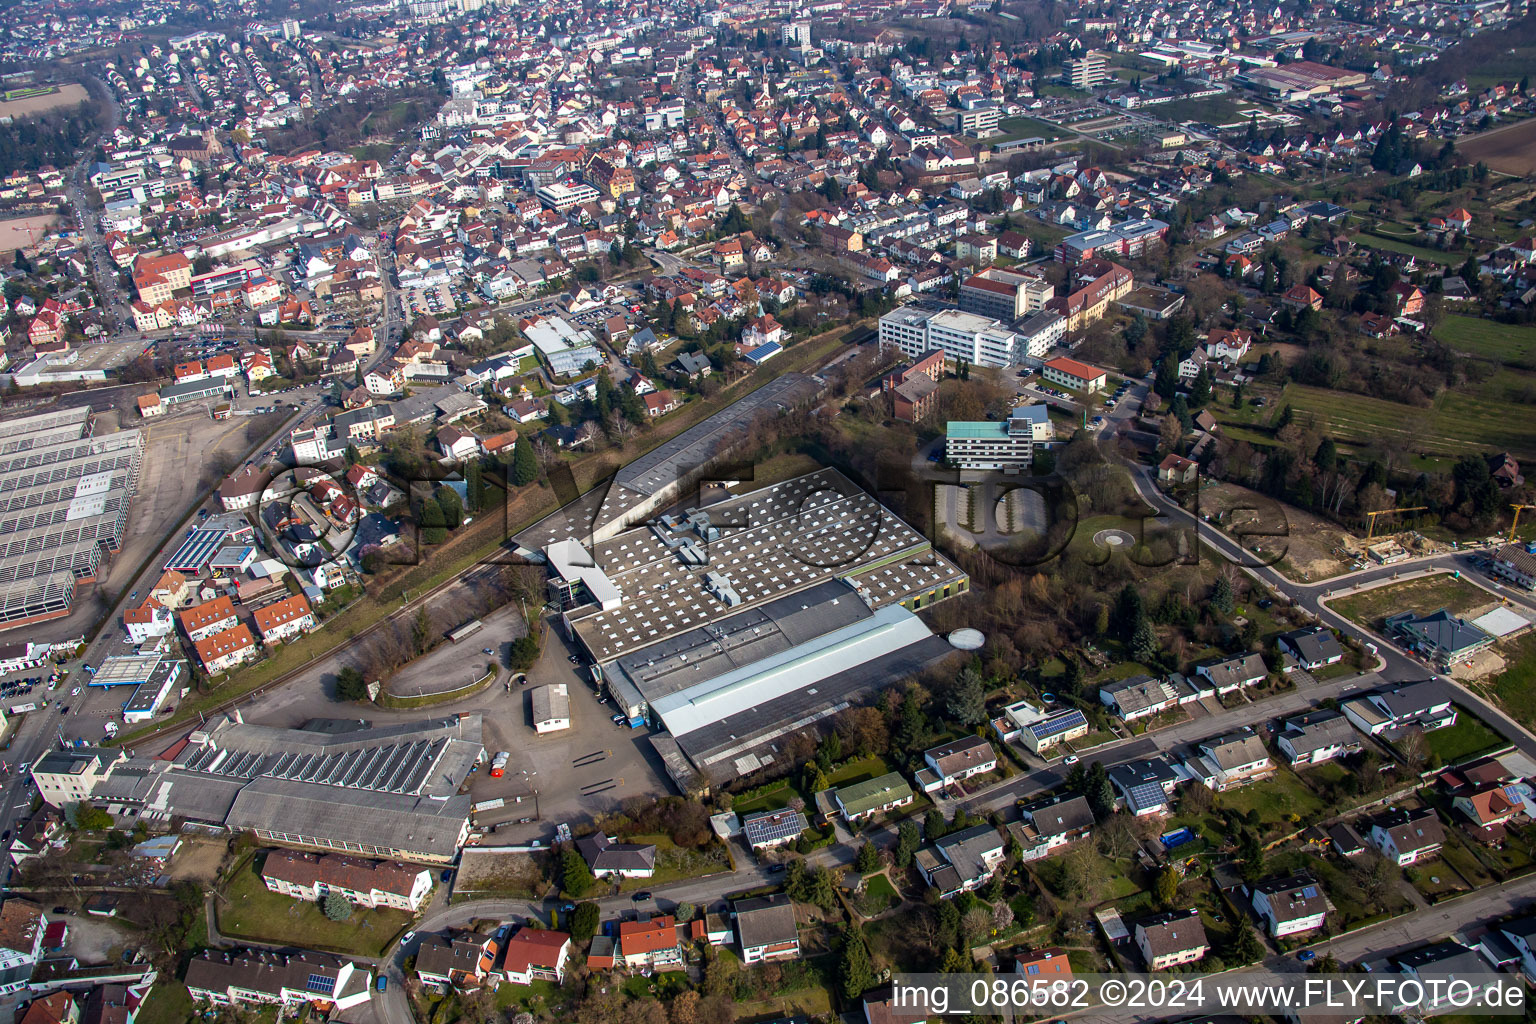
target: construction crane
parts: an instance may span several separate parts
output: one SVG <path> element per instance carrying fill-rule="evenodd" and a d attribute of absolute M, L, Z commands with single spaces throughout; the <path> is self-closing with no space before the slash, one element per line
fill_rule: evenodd
<path fill-rule="evenodd" d="M 1366 513 L 1369 524 L 1367 539 L 1370 539 L 1374 534 L 1374 528 L 1376 524 L 1377 517 L 1402 513 L 1428 510 L 1427 507 L 1410 507 L 1408 508 L 1389 509 Z"/>
<path fill-rule="evenodd" d="M 1511 528 L 1507 539 L 1507 543 L 1511 543 L 1514 541 L 1520 518 L 1521 512 L 1525 510 L 1536 510 L 1536 505 L 1511 503 L 1510 506 L 1514 511 L 1514 516 Z"/>

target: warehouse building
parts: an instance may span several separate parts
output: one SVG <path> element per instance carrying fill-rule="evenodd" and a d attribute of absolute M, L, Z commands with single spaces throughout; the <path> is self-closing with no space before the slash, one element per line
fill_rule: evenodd
<path fill-rule="evenodd" d="M 209 723 L 159 757 L 127 757 L 122 750 L 88 747 L 49 751 L 32 766 L 41 796 L 56 806 L 89 798 L 127 826 L 141 820 L 154 829 L 168 828 L 175 817 L 205 828 L 254 832 L 261 840 L 305 848 L 340 851 L 385 859 L 437 864 L 451 863 L 469 832 L 470 797 L 458 790 L 484 755 L 479 714 L 332 733 L 245 724 L 237 713 Z"/>
<path fill-rule="evenodd" d="M 119 549 L 127 527 L 129 505 L 138 485 L 145 441 L 141 431 L 130 429 L 93 438 L 91 409 L 83 408 L 8 420 L 3 426 L 4 443 L 0 450 L 0 604 L 0 630 L 68 615 L 80 584 L 94 582 L 105 560 Z"/>
<path fill-rule="evenodd" d="M 554 545 L 548 559 L 556 575 L 552 586 L 567 634 L 589 655 L 595 676 L 633 724 L 660 724 L 699 774 L 717 783 L 751 771 L 770 760 L 775 741 L 851 706 L 858 699 L 949 652 L 913 612 L 968 588 L 968 578 L 923 538 L 841 474 L 826 469 L 617 534 L 589 551 L 569 541 Z"/>

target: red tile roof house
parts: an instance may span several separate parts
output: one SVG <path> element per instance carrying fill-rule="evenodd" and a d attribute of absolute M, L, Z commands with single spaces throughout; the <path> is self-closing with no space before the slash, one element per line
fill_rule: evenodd
<path fill-rule="evenodd" d="M 308 601 L 303 595 L 294 595 L 256 610 L 253 616 L 254 622 L 263 644 L 271 646 L 313 629 L 316 621 Z"/>
<path fill-rule="evenodd" d="M 629 968 L 669 966 L 681 966 L 682 958 L 675 919 L 670 914 L 641 921 L 620 922 L 618 944 L 615 954 L 615 962 Z"/>
<path fill-rule="evenodd" d="M 535 980 L 547 980 L 558 984 L 563 983 L 565 967 L 572 949 L 570 936 L 563 932 L 524 927 L 506 941 L 499 972 L 506 981 L 514 984 L 529 985 Z"/>

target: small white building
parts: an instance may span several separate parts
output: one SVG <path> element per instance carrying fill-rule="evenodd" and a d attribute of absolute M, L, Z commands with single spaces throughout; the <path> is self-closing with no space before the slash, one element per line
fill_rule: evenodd
<path fill-rule="evenodd" d="M 569 729 L 571 725 L 570 703 L 567 684 L 557 683 L 535 687 L 531 692 L 532 712 L 534 730 L 540 734 Z"/>

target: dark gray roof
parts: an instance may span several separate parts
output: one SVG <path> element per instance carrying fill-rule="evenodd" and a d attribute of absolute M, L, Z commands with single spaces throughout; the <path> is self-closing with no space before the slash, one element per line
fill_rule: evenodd
<path fill-rule="evenodd" d="M 1092 811 L 1085 797 L 1081 795 L 1071 795 L 1044 807 L 1034 809 L 1028 812 L 1037 833 L 1045 839 L 1092 826 L 1094 822 Z"/>
<path fill-rule="evenodd" d="M 772 894 L 767 896 L 737 901 L 734 906 L 738 938 L 743 948 L 764 946 L 798 940 L 795 912 L 790 898 L 783 894 Z"/>

